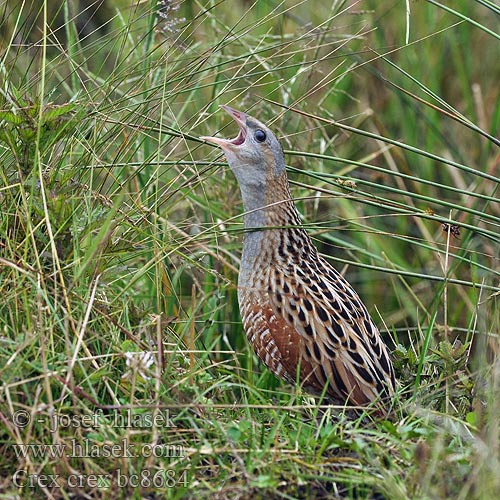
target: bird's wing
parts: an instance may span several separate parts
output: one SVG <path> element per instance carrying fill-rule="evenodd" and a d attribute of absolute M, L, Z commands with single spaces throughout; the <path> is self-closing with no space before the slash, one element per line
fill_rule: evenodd
<path fill-rule="evenodd" d="M 319 366 L 315 377 L 330 383 L 331 395 L 350 400 L 356 404 L 365 404 L 392 395 L 395 386 L 393 370 L 386 347 L 381 338 L 378 330 L 357 294 L 345 279 L 323 259 L 316 255 L 315 259 L 289 265 L 285 270 L 274 269 L 274 274 L 269 281 L 268 291 L 269 299 L 273 311 L 278 318 L 283 318 L 288 325 L 293 326 L 304 342 L 304 359 L 313 366 Z"/>

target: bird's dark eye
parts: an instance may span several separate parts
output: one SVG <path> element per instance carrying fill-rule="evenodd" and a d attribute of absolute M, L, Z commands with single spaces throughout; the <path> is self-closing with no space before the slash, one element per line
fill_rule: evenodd
<path fill-rule="evenodd" d="M 267 137 L 265 132 L 263 130 L 259 129 L 255 132 L 254 136 L 257 141 L 257 142 L 261 142 L 261 143 L 265 141 Z"/>

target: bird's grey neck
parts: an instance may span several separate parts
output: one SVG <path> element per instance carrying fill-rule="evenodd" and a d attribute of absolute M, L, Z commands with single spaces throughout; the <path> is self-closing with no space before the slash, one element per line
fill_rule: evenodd
<path fill-rule="evenodd" d="M 247 231 L 253 228 L 258 229 L 266 226 L 266 204 L 265 193 L 263 189 L 259 190 L 260 189 L 243 190 L 242 188 L 241 193 L 243 201 L 244 213 L 244 224 Z"/>
<path fill-rule="evenodd" d="M 283 226 L 293 226 L 300 225 L 300 217 L 293 202 L 289 197 L 289 192 L 287 188 L 270 203 L 267 199 L 264 191 L 249 193 L 248 190 L 242 193 L 244 209 L 244 221 L 245 231 L 243 241 L 243 249 L 239 280 L 240 287 L 252 286 L 252 281 L 255 274 L 256 266 L 263 264 L 262 259 L 266 258 L 262 253 L 262 248 L 268 246 L 272 248 L 278 245 Z M 280 201 L 280 197 L 285 198 Z"/>
<path fill-rule="evenodd" d="M 287 181 L 280 178 L 280 182 L 276 182 L 272 197 L 267 196 L 268 187 L 264 184 L 256 183 L 252 185 L 247 184 L 239 190 L 242 196 L 244 212 L 244 224 L 247 232 L 254 230 L 260 232 L 265 228 L 296 223 L 300 219 L 290 194 Z"/>
<path fill-rule="evenodd" d="M 245 288 L 251 286 L 253 272 L 257 263 L 258 258 L 263 245 L 264 239 L 269 237 L 269 230 L 265 228 L 269 226 L 268 208 L 264 189 L 252 189 L 251 191 L 247 189 L 241 191 L 243 201 L 244 215 L 244 223 L 245 231 L 243 239 L 243 245 L 242 260 L 240 268 L 239 281 L 239 286 Z"/>
<path fill-rule="evenodd" d="M 267 231 L 264 230 L 260 231 L 256 230 L 256 231 L 245 232 L 243 239 L 243 246 L 242 257 L 239 275 L 239 285 L 243 287 L 249 287 L 255 275 L 255 270 L 259 259 L 263 244 Z"/>

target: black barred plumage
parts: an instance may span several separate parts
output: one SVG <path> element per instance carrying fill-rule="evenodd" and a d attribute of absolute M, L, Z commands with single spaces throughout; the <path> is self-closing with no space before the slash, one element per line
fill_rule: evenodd
<path fill-rule="evenodd" d="M 299 381 L 306 389 L 316 393 L 325 392 L 335 402 L 362 405 L 374 403 L 380 408 L 385 406 L 393 395 L 395 386 L 394 372 L 387 349 L 364 304 L 349 283 L 318 253 L 306 231 L 302 228 L 300 216 L 290 195 L 282 150 L 276 138 L 268 128 L 256 119 L 228 107 L 222 106 L 239 124 L 240 133 L 233 141 L 210 137 L 203 138 L 220 146 L 239 182 L 245 209 L 245 232 L 238 287 L 239 303 L 244 329 L 257 354 L 273 373 L 292 383 Z"/>

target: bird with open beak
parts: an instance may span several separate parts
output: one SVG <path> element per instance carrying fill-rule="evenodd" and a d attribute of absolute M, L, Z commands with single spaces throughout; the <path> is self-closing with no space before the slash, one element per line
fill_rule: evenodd
<path fill-rule="evenodd" d="M 319 254 L 306 230 L 302 227 L 301 218 L 290 193 L 283 151 L 277 138 L 266 125 L 245 113 L 226 106 L 221 106 L 237 123 L 239 130 L 237 137 L 231 140 L 214 137 L 200 138 L 221 148 L 239 184 L 243 201 L 245 233 L 238 283 L 238 299 L 244 330 L 257 355 L 274 374 L 292 383 L 298 382 L 307 390 L 317 394 L 325 394 L 332 402 L 360 406 L 373 405 L 380 409 L 389 407 L 395 388 L 394 372 L 387 348 L 376 326 L 359 296 L 349 283 Z"/>

